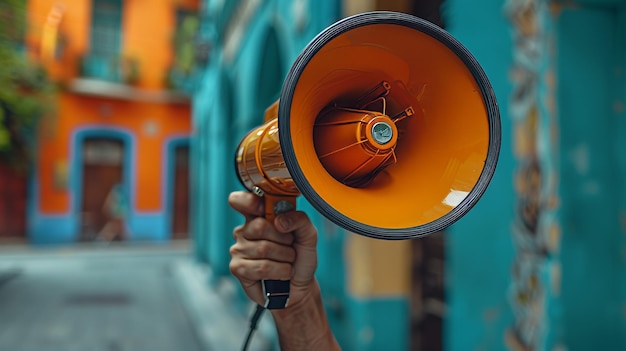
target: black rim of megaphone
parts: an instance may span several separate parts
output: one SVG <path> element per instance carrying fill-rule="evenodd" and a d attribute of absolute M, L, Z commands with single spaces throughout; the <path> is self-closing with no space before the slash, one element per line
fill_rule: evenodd
<path fill-rule="evenodd" d="M 280 97 L 278 119 L 280 143 L 287 168 L 302 194 L 311 204 L 317 210 L 331 221 L 349 231 L 366 236 L 381 239 L 410 239 L 441 231 L 463 217 L 477 202 L 484 193 L 495 171 L 500 149 L 501 135 L 499 110 L 494 92 L 486 74 L 469 50 L 445 30 L 429 22 L 408 14 L 384 11 L 376 11 L 354 15 L 338 21 L 317 35 L 302 51 L 292 66 L 284 82 Z M 361 223 L 342 214 L 330 206 L 315 190 L 309 183 L 298 163 L 291 143 L 290 114 L 293 96 L 298 80 L 309 62 L 320 49 L 338 35 L 359 27 L 374 24 L 395 24 L 413 28 L 434 38 L 445 45 L 461 59 L 473 75 L 481 91 L 488 115 L 490 132 L 487 158 L 481 174 L 476 184 L 465 199 L 447 214 L 429 223 L 409 228 L 380 228 Z"/>

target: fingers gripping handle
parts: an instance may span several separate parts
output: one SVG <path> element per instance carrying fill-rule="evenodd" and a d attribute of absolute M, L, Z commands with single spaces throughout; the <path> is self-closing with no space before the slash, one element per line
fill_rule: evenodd
<path fill-rule="evenodd" d="M 263 280 L 262 283 L 265 300 L 265 308 L 270 309 L 282 309 L 286 307 L 288 303 L 290 291 L 290 280 Z M 266 195 L 265 196 L 265 216 L 267 220 L 273 223 L 275 216 L 282 213 L 290 211 L 295 209 L 296 201 L 296 197 L 284 196 L 285 197 Z"/>

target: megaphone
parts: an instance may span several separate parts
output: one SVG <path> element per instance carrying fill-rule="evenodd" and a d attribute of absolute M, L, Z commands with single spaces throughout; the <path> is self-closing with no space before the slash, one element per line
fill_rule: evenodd
<path fill-rule="evenodd" d="M 336 22 L 317 35 L 302 51 L 288 73 L 278 101 L 265 110 L 265 123 L 249 132 L 241 141 L 236 151 L 236 171 L 244 187 L 266 199 L 266 218 L 271 219 L 277 214 L 295 208 L 296 198 L 302 194 L 313 207 L 331 221 L 351 232 L 378 239 L 412 239 L 443 230 L 466 214 L 479 200 L 486 190 L 496 168 L 501 142 L 500 117 L 496 98 L 486 74 L 471 53 L 449 33 L 434 24 L 408 14 L 382 11 L 355 15 Z M 288 300 L 289 281 L 264 281 L 267 308 L 283 308 Z"/>

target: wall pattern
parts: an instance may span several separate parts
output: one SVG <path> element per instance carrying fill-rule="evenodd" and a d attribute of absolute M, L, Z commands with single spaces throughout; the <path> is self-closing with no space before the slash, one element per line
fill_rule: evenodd
<path fill-rule="evenodd" d="M 504 8 L 512 26 L 514 61 L 511 73 L 513 88 L 509 114 L 513 120 L 513 148 L 517 163 L 514 179 L 516 194 L 515 215 L 512 232 L 516 253 L 513 264 L 509 295 L 514 315 L 514 323 L 506 336 L 507 346 L 514 350 L 552 349 L 555 344 L 555 331 L 549 327 L 555 323 L 558 296 L 560 287 L 560 262 L 558 253 L 560 242 L 560 228 L 556 218 L 556 210 L 558 206 L 558 185 L 556 125 L 555 76 L 552 58 L 554 51 L 553 33 L 550 28 L 550 11 L 548 2 L 540 0 L 509 0 Z"/>

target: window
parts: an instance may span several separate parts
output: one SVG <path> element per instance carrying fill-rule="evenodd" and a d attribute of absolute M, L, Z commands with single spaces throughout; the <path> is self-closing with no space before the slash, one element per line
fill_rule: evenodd
<path fill-rule="evenodd" d="M 118 56 L 120 52 L 121 40 L 121 17 L 122 7 L 121 0 L 93 0 L 92 22 L 91 35 L 91 54 L 99 56 L 110 57 Z"/>

